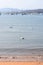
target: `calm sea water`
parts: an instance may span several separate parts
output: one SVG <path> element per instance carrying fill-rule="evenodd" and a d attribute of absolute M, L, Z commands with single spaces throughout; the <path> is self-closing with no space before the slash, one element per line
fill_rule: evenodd
<path fill-rule="evenodd" d="M 38 48 L 43 48 L 43 15 L 25 15 L 27 16 L 23 15 L 25 16 L 19 15 L 12 16 L 10 15 L 4 15 L 0 16 L 0 53 L 8 53 L 6 52 L 12 53 L 10 52 L 14 53 L 18 54 L 16 53 L 21 53 L 22 51 L 25 53 L 25 50 L 24 52 L 23 49 L 24 49 L 28 52 L 26 49 L 38 49 L 36 48 L 40 49 Z M 23 37 L 24 37 L 24 40 L 20 38 Z M 11 27 L 13 28 L 10 28 Z M 17 50 L 18 50 L 18 51 L 17 52 Z M 21 50 L 21 49 L 22 49 L 22 50 Z"/>

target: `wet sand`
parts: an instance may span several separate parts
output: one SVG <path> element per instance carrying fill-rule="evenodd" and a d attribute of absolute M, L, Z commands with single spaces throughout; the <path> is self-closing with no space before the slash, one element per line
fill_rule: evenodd
<path fill-rule="evenodd" d="M 0 56 L 0 63 L 1 61 L 5 62 L 3 61 L 10 62 L 8 61 L 13 62 L 11 61 L 16 62 L 14 61 L 20 62 L 18 61 L 22 62 L 24 61 L 24 62 L 28 61 L 26 62 L 31 62 L 29 61 L 34 62 L 43 62 L 43 55 L 39 55 L 33 56 L 29 55 L 31 56 Z"/>
<path fill-rule="evenodd" d="M 25 52 L 25 51 L 29 53 L 26 55 L 27 54 L 23 55 L 16 55 L 12 54 L 14 55 L 10 54 L 7 54 L 3 55 L 5 54 L 0 54 L 0 65 L 43 65 L 43 49 L 37 50 L 39 49 L 35 50 L 24 50 L 26 51 L 22 50 Z"/>

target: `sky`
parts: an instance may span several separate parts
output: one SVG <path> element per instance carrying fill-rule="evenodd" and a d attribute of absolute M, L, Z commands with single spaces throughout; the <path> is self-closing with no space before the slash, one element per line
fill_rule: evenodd
<path fill-rule="evenodd" d="M 43 7 L 43 0 L 0 0 L 0 8 L 12 8 L 25 9 L 42 9 Z"/>

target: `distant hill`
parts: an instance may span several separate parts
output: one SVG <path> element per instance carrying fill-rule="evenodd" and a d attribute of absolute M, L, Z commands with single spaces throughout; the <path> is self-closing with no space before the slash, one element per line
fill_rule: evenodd
<path fill-rule="evenodd" d="M 25 12 L 36 13 L 34 12 L 39 13 L 43 13 L 43 9 L 39 9 L 29 10 L 22 10 L 18 9 L 14 8 L 16 9 L 12 8 L 4 8 L 0 9 L 1 12 Z"/>
<path fill-rule="evenodd" d="M 13 12 L 11 11 L 15 12 L 19 12 L 20 10 L 19 9 L 9 8 L 4 8 L 0 9 L 1 12 Z"/>
<path fill-rule="evenodd" d="M 12 15 L 17 14 L 15 15 L 20 14 L 25 15 L 33 13 L 33 14 L 36 13 L 38 14 L 43 13 L 43 9 L 39 9 L 29 10 L 22 10 L 14 8 L 3 8 L 1 9 L 0 10 L 0 16 L 2 13 L 7 14 L 11 14 Z"/>
<path fill-rule="evenodd" d="M 43 9 L 37 9 L 33 10 L 24 10 L 24 12 L 35 13 L 43 13 Z"/>

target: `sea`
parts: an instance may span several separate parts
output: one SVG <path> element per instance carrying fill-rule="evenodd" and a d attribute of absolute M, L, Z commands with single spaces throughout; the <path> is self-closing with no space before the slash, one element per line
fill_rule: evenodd
<path fill-rule="evenodd" d="M 23 55 L 36 54 L 43 54 L 43 15 L 37 15 L 39 14 L 35 15 L 0 15 L 0 52 L 1 56 L 3 54 L 7 54 L 10 55 L 8 54 L 15 55 Z"/>

